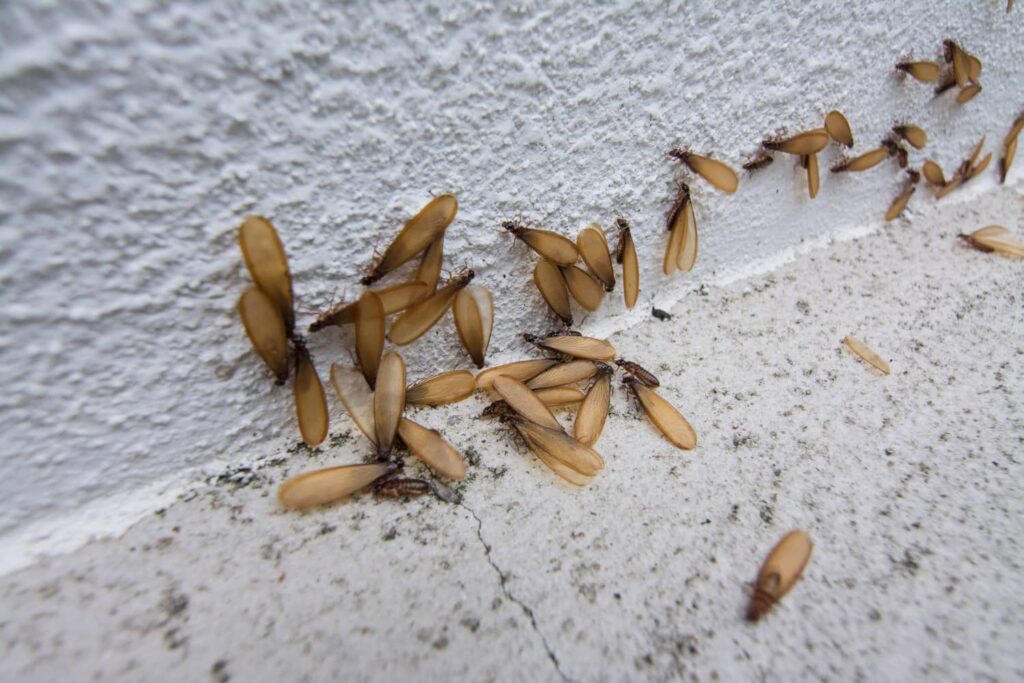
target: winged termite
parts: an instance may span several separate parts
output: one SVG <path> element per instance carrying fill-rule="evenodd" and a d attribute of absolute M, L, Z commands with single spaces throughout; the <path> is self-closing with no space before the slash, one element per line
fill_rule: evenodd
<path fill-rule="evenodd" d="M 567 385 L 588 379 L 597 373 L 598 368 L 595 362 L 587 360 L 574 360 L 557 364 L 537 375 L 526 383 L 526 386 L 532 390 L 536 390 Z"/>
<path fill-rule="evenodd" d="M 734 193 L 738 186 L 739 179 L 734 170 L 722 162 L 710 157 L 693 154 L 688 150 L 676 148 L 669 151 L 669 155 L 677 159 L 718 189 L 727 193 Z"/>
<path fill-rule="evenodd" d="M 825 129 L 830 137 L 835 141 L 849 148 L 853 146 L 854 142 L 851 128 L 845 116 L 837 110 L 832 110 L 826 117 L 824 123 Z"/>
<path fill-rule="evenodd" d="M 915 185 L 909 185 L 894 199 L 887 211 L 885 217 L 885 221 L 891 221 L 900 216 L 916 189 Z"/>
<path fill-rule="evenodd" d="M 638 380 L 646 386 L 652 388 L 660 386 L 660 382 L 656 376 L 648 370 L 640 365 L 634 362 L 622 359 L 618 359 L 614 361 L 618 366 Z"/>
<path fill-rule="evenodd" d="M 1015 241 L 1009 237 L 1009 230 L 1002 226 L 993 225 L 977 230 L 969 235 L 961 234 L 960 238 L 976 249 L 987 252 L 996 252 L 1008 256 L 1024 258 L 1024 244 Z"/>
<path fill-rule="evenodd" d="M 639 291 L 639 267 L 637 253 L 631 235 L 631 230 L 626 220 L 618 217 L 616 224 L 618 231 L 618 243 L 616 251 L 616 259 L 623 267 L 623 281 L 624 301 L 627 308 L 631 309 L 636 303 Z"/>
<path fill-rule="evenodd" d="M 891 374 L 890 364 L 858 338 L 848 335 L 843 340 L 844 344 L 856 355 L 886 375 Z"/>
<path fill-rule="evenodd" d="M 454 195 L 446 194 L 434 198 L 418 213 L 407 221 L 404 226 L 366 277 L 362 279 L 363 284 L 370 284 L 399 267 L 425 250 L 438 238 L 442 236 L 448 226 L 456 216 L 458 205 Z"/>
<path fill-rule="evenodd" d="M 896 65 L 897 69 L 908 74 L 920 82 L 929 83 L 934 82 L 938 80 L 941 72 L 941 66 L 935 62 L 927 61 L 919 61 L 917 62 L 903 62 Z"/>
<path fill-rule="evenodd" d="M 328 431 L 328 411 L 323 387 L 314 365 L 304 344 L 296 338 L 295 349 L 295 377 L 293 394 L 298 424 L 303 441 L 310 446 L 317 446 L 326 438 Z"/>
<path fill-rule="evenodd" d="M 688 450 L 695 448 L 697 441 L 697 436 L 691 425 L 681 413 L 665 399 L 636 378 L 630 376 L 623 379 L 623 384 L 631 390 L 647 416 L 667 440 L 675 446 L 681 449 Z"/>
<path fill-rule="evenodd" d="M 958 187 L 959 187 L 962 181 L 962 172 L 959 170 L 942 186 L 938 190 L 935 194 L 935 199 L 941 199 Z"/>
<path fill-rule="evenodd" d="M 892 130 L 895 134 L 904 139 L 917 149 L 921 149 L 925 147 L 927 143 L 927 133 L 921 128 L 915 125 L 906 124 L 894 126 Z"/>
<path fill-rule="evenodd" d="M 394 352 L 388 352 L 383 356 L 378 373 L 376 386 L 373 398 L 373 411 L 378 459 L 383 460 L 390 455 L 398 425 L 405 407 L 406 375 L 405 363 L 401 356 Z"/>
<path fill-rule="evenodd" d="M 923 164 L 922 169 L 922 173 L 926 180 L 930 183 L 937 186 L 943 186 L 946 182 L 944 174 L 940 166 L 932 160 L 926 160 Z"/>
<path fill-rule="evenodd" d="M 536 394 L 547 407 L 558 407 L 575 404 L 580 402 L 584 399 L 584 394 L 580 389 L 573 387 L 562 386 L 536 390 Z"/>
<path fill-rule="evenodd" d="M 967 61 L 968 73 L 968 80 L 973 83 L 977 84 L 980 78 L 980 74 L 982 70 L 982 62 L 975 56 L 968 53 L 964 53 Z"/>
<path fill-rule="evenodd" d="M 402 311 L 426 296 L 428 291 L 427 283 L 419 281 L 410 281 L 379 289 L 371 290 L 380 298 L 384 317 Z M 309 332 L 316 332 L 328 326 L 338 326 L 355 323 L 357 318 L 358 302 L 347 304 L 340 304 L 318 315 L 316 320 L 309 327 Z"/>
<path fill-rule="evenodd" d="M 520 416 L 513 415 L 502 418 L 505 422 L 513 424 L 528 442 L 546 452 L 552 459 L 562 463 L 582 475 L 592 477 L 603 469 L 604 462 L 601 456 L 589 446 L 581 443 L 560 428 L 553 428 L 533 422 Z"/>
<path fill-rule="evenodd" d="M 438 475 L 457 480 L 462 479 L 466 472 L 466 464 L 460 454 L 435 430 L 427 428 L 403 417 L 398 424 L 398 433 L 403 442 L 413 454 Z"/>
<path fill-rule="evenodd" d="M 524 382 L 529 380 L 558 363 L 555 359 L 533 359 L 509 363 L 485 370 L 477 374 L 475 381 L 478 389 L 491 390 L 495 378 L 502 375 Z"/>
<path fill-rule="evenodd" d="M 426 286 L 426 297 L 435 292 L 440 279 L 442 267 L 444 240 L 444 232 L 427 247 L 417 271 L 416 280 L 423 282 Z"/>
<path fill-rule="evenodd" d="M 420 405 L 435 406 L 459 402 L 472 395 L 476 387 L 475 380 L 471 372 L 464 370 L 455 370 L 437 375 L 417 383 L 407 388 L 405 401 L 407 405 Z"/>
<path fill-rule="evenodd" d="M 562 430 L 561 426 L 550 410 L 537 395 L 522 382 L 505 376 L 495 377 L 493 384 L 495 390 L 513 410 L 527 420 L 553 429 Z"/>
<path fill-rule="evenodd" d="M 246 266 L 257 287 L 263 291 L 277 306 L 285 325 L 286 333 L 291 336 L 294 325 L 294 313 L 291 277 L 284 248 L 277 231 L 268 220 L 260 216 L 247 216 L 239 228 L 238 239 Z"/>
<path fill-rule="evenodd" d="M 494 308 L 491 293 L 487 288 L 478 286 L 469 286 L 458 292 L 453 305 L 453 314 L 458 335 L 463 346 L 469 354 L 478 368 L 483 368 L 493 325 Z"/>
<path fill-rule="evenodd" d="M 957 95 L 956 102 L 960 104 L 964 104 L 968 102 L 981 92 L 982 86 L 978 83 L 973 83 L 963 88 Z"/>
<path fill-rule="evenodd" d="M 818 162 L 816 153 L 808 156 L 801 157 L 807 175 L 809 196 L 813 199 L 818 194 L 820 179 Z"/>
<path fill-rule="evenodd" d="M 385 316 L 382 303 L 377 294 L 371 291 L 365 291 L 357 302 L 355 329 L 356 352 L 359 365 L 368 384 L 373 387 L 375 383 L 384 343 L 384 334 Z"/>
<path fill-rule="evenodd" d="M 685 272 L 691 271 L 696 261 L 698 250 L 698 233 L 691 195 L 688 186 L 682 182 L 679 187 L 679 193 L 669 217 L 668 226 L 670 231 L 670 237 L 663 263 L 663 271 L 667 275 L 677 268 Z"/>
<path fill-rule="evenodd" d="M 1004 184 L 1015 156 L 1019 136 L 1014 136 L 1007 139 L 1004 148 L 1004 153 L 999 165 L 1000 177 L 1000 182 Z"/>
<path fill-rule="evenodd" d="M 393 477 L 379 482 L 374 488 L 374 494 L 379 497 L 401 498 L 421 496 L 433 492 L 430 482 L 422 479 L 399 477 Z"/>
<path fill-rule="evenodd" d="M 604 295 L 604 289 L 598 279 L 576 266 L 564 266 L 560 269 L 569 292 L 582 308 L 589 311 L 594 311 L 600 306 Z"/>
<path fill-rule="evenodd" d="M 792 587 L 800 577 L 812 554 L 813 544 L 807 533 L 801 530 L 794 530 L 785 535 L 770 552 L 761 567 L 756 580 L 754 592 L 747 609 L 747 618 L 751 621 L 757 621 L 769 611 Z"/>
<path fill-rule="evenodd" d="M 566 266 L 575 264 L 579 258 L 579 253 L 575 244 L 569 239 L 557 233 L 545 230 L 527 228 L 518 221 L 507 220 L 502 223 L 502 227 L 521 240 L 541 256 L 557 264 Z"/>
<path fill-rule="evenodd" d="M 573 321 L 567 285 L 560 269 L 556 264 L 542 257 L 536 264 L 533 275 L 534 283 L 551 310 L 567 325 L 572 325 Z"/>
<path fill-rule="evenodd" d="M 396 465 L 387 463 L 374 463 L 334 467 L 307 472 L 288 479 L 278 488 L 278 499 L 281 506 L 288 509 L 305 509 L 333 502 L 364 489 L 397 469 Z"/>
<path fill-rule="evenodd" d="M 592 446 L 600 436 L 608 414 L 610 402 L 610 387 L 612 368 L 602 363 L 597 365 L 597 377 L 588 390 L 578 410 L 574 425 L 574 435 L 577 440 L 585 445 Z"/>
<path fill-rule="evenodd" d="M 946 61 L 952 63 L 953 73 L 957 86 L 963 87 L 967 84 L 969 77 L 969 66 L 966 58 L 966 54 L 954 41 L 946 39 L 944 42 Z"/>
<path fill-rule="evenodd" d="M 780 151 L 799 156 L 804 156 L 818 153 L 828 144 L 830 137 L 828 132 L 823 128 L 806 131 L 786 139 L 768 139 L 762 142 L 762 146 L 766 149 Z"/>
<path fill-rule="evenodd" d="M 309 332 L 317 332 L 329 326 L 339 326 L 355 323 L 358 306 L 356 302 L 338 304 L 319 314 L 314 322 L 309 325 Z"/>
<path fill-rule="evenodd" d="M 592 224 L 581 229 L 577 237 L 577 248 L 584 262 L 597 278 L 603 283 L 605 290 L 609 292 L 613 290 L 615 285 L 615 277 L 608 242 L 602 229 L 596 224 Z"/>
<path fill-rule="evenodd" d="M 968 170 L 964 175 L 961 184 L 962 184 L 981 174 L 987 167 L 991 161 L 992 157 L 992 153 L 990 152 L 979 162 Z"/>
<path fill-rule="evenodd" d="M 847 171 L 857 172 L 867 170 L 881 163 L 890 156 L 890 150 L 883 146 L 852 159 L 844 157 L 839 160 L 831 169 L 832 173 Z"/>
<path fill-rule="evenodd" d="M 340 365 L 336 363 L 331 365 L 330 380 L 346 411 L 359 429 L 376 448 L 376 429 L 374 423 L 374 394 L 361 372 L 356 369 Z"/>
<path fill-rule="evenodd" d="M 742 165 L 743 169 L 749 172 L 752 172 L 766 167 L 772 163 L 774 159 L 771 155 L 765 152 L 760 152 L 757 156 Z"/>
<path fill-rule="evenodd" d="M 532 435 L 543 428 L 537 425 L 532 425 L 532 429 L 526 425 L 533 424 L 514 415 L 503 415 L 502 420 L 516 429 L 520 436 L 526 443 L 531 452 L 554 472 L 566 481 L 577 486 L 584 486 L 590 483 L 595 475 L 584 475 L 569 465 L 553 456 L 545 447 L 552 448 L 561 454 L 560 443 L 553 446 L 548 442 L 552 436 L 546 433 L 536 440 Z"/>
<path fill-rule="evenodd" d="M 388 338 L 395 344 L 401 346 L 411 343 L 430 330 L 445 313 L 452 304 L 457 294 L 471 282 L 475 274 L 470 268 L 454 278 L 431 296 L 413 305 L 394 321 L 388 334 Z"/>
<path fill-rule="evenodd" d="M 247 335 L 257 353 L 263 360 L 275 375 L 278 384 L 283 384 L 289 373 L 289 355 L 287 334 L 284 321 L 276 304 L 264 291 L 256 287 L 251 287 L 245 291 L 238 301 L 237 308 Z"/>
<path fill-rule="evenodd" d="M 607 341 L 584 336 L 568 335 L 550 336 L 546 338 L 541 338 L 528 334 L 523 337 L 527 341 L 545 349 L 577 358 L 601 361 L 609 361 L 615 358 L 615 348 Z"/>

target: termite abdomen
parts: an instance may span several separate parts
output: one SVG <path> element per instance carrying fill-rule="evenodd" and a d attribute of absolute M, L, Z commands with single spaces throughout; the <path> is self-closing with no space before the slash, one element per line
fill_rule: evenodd
<path fill-rule="evenodd" d="M 397 477 L 383 481 L 376 486 L 374 492 L 378 497 L 389 497 L 394 498 L 420 496 L 433 492 L 430 482 L 421 479 Z"/>
<path fill-rule="evenodd" d="M 614 363 L 648 387 L 659 387 L 660 383 L 657 377 L 652 373 L 638 364 L 634 362 L 622 359 L 617 359 Z"/>

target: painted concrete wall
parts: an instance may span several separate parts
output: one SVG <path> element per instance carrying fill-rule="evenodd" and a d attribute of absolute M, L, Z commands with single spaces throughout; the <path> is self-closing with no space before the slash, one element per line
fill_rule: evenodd
<path fill-rule="evenodd" d="M 276 222 L 290 255 L 301 325 L 334 299 L 357 295 L 356 277 L 405 219 L 435 193 L 455 192 L 462 208 L 448 233 L 446 267 L 472 266 L 495 294 L 498 315 L 491 357 L 507 360 L 524 352 L 516 333 L 547 328 L 544 307 L 529 278 L 534 258 L 497 228 L 501 219 L 518 215 L 568 234 L 595 220 L 607 227 L 618 214 L 632 220 L 643 265 L 641 303 L 627 314 L 617 292 L 582 328 L 601 335 L 648 316 L 651 305 L 667 306 L 702 284 L 773 264 L 787 250 L 877 225 L 900 184 L 892 164 L 859 176 L 827 176 L 816 201 L 807 199 L 802 172 L 784 157 L 727 196 L 694 181 L 702 252 L 694 273 L 667 279 L 660 275 L 664 217 L 681 174 L 665 150 L 684 143 L 740 167 L 767 133 L 818 126 L 827 110 L 841 108 L 852 123 L 860 152 L 873 147 L 897 118 L 924 125 L 932 138 L 926 153 L 950 170 L 985 132 L 993 150 L 1023 103 L 1024 31 L 1019 8 L 1006 15 L 1003 0 L 974 2 L 626 3 L 588 7 L 578 3 L 230 3 L 88 2 L 68 1 L 0 4 L 0 378 L 3 439 L 0 445 L 0 532 L 13 535 L 33 526 L 98 523 L 102 501 L 153 500 L 143 487 L 176 479 L 198 465 L 276 455 L 297 442 L 289 389 L 275 388 L 242 333 L 233 305 L 248 281 L 234 240 L 237 223 L 247 213 L 262 213 Z M 984 61 L 983 93 L 964 107 L 893 73 L 899 57 L 937 59 L 944 37 L 953 37 Z M 414 377 L 465 364 L 449 321 L 404 352 Z M 331 361 L 348 359 L 347 345 L 334 332 L 314 338 L 312 348 L 324 377 Z"/>

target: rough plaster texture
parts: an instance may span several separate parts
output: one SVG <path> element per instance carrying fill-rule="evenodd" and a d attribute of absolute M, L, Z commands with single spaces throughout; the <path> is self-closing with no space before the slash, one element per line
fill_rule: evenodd
<path fill-rule="evenodd" d="M 668 446 L 616 389 L 613 414 L 597 447 L 607 458 L 606 470 L 584 491 L 565 486 L 500 427 L 478 416 L 484 399 L 418 413 L 418 419 L 441 428 L 472 462 L 458 505 L 425 498 L 401 502 L 361 498 L 301 515 L 276 510 L 273 490 L 287 476 L 316 466 L 355 461 L 369 453 L 368 444 L 348 422 L 335 424 L 334 444 L 315 453 L 304 449 L 252 468 L 228 467 L 115 540 L 104 541 L 0 579 L 0 679 L 21 681 L 318 680 L 624 681 L 1013 680 L 1024 677 L 1024 575 L 1022 568 L 1024 397 L 1024 263 L 970 250 L 954 237 L 959 230 L 998 221 L 1019 226 L 1024 209 L 1019 186 L 893 224 L 883 232 L 807 254 L 776 272 L 686 297 L 667 323 L 650 319 L 610 338 L 626 357 L 650 359 L 668 397 L 684 410 L 701 436 L 697 450 L 685 453 Z M 793 527 L 807 528 L 817 544 L 804 578 L 765 621 L 753 627 L 742 620 L 749 587 L 762 557 L 781 534 Z M 894 373 L 884 378 L 841 347 L 841 337 L 857 333 L 890 360 Z"/>
<path fill-rule="evenodd" d="M 641 302 L 629 315 L 616 295 L 582 328 L 602 335 L 644 319 L 651 303 L 668 307 L 686 292 L 814 239 L 873 226 L 899 185 L 890 166 L 858 177 L 826 177 L 817 201 L 806 199 L 801 174 L 784 158 L 727 197 L 694 183 L 703 252 L 694 274 L 666 280 L 659 273 L 663 220 L 680 173 L 663 152 L 681 142 L 739 166 L 768 132 L 817 126 L 826 110 L 840 106 L 851 120 L 861 151 L 873 146 L 897 117 L 926 126 L 933 139 L 927 153 L 949 169 L 983 132 L 998 140 L 1021 105 L 1024 35 L 1018 12 L 1006 16 L 1001 2 L 752 3 L 719 1 L 683 4 L 477 3 L 233 3 L 87 2 L 73 1 L 0 4 L 0 277 L 5 297 L 0 312 L 0 415 L 0 530 L 11 545 L 47 550 L 133 518 L 211 462 L 252 462 L 281 453 L 297 439 L 288 390 L 274 388 L 248 346 L 232 306 L 247 282 L 233 238 L 241 216 L 259 211 L 277 222 L 291 256 L 301 323 L 337 296 L 356 294 L 354 280 L 379 246 L 434 192 L 456 192 L 462 207 L 447 241 L 448 268 L 471 265 L 495 292 L 499 312 L 491 356 L 499 361 L 523 352 L 515 333 L 545 326 L 543 306 L 528 280 L 533 258 L 496 228 L 502 218 L 519 215 L 570 234 L 585 223 L 626 215 L 635 225 L 643 266 Z M 955 37 L 984 60 L 984 93 L 964 108 L 892 73 L 899 56 L 936 58 L 943 37 Z M 405 352 L 413 375 L 466 364 L 448 323 Z M 322 372 L 348 348 L 332 332 L 312 342 Z M 28 555 L 11 550 L 4 566 L 19 565 Z"/>

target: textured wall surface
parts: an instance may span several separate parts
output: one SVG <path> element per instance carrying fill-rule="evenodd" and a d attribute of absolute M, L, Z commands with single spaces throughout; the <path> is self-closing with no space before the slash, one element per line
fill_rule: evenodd
<path fill-rule="evenodd" d="M 752 3 L 744 1 L 630 5 L 434 3 L 236 3 L 8 2 L 0 5 L 0 366 L 3 441 L 0 445 L 0 531 L 11 532 L 214 461 L 240 461 L 279 453 L 297 440 L 288 389 L 275 388 L 242 333 L 233 305 L 248 281 L 235 242 L 236 225 L 246 213 L 262 213 L 275 221 L 289 251 L 301 324 L 333 299 L 357 294 L 356 276 L 408 216 L 436 192 L 455 192 L 462 206 L 446 242 L 448 269 L 471 265 L 495 294 L 498 316 L 492 347 L 494 359 L 520 353 L 516 332 L 546 327 L 544 307 L 528 279 L 534 258 L 497 229 L 500 219 L 517 215 L 567 233 L 623 214 L 633 222 L 643 266 L 641 303 L 627 315 L 617 293 L 582 326 L 602 335 L 646 317 L 652 303 L 665 307 L 695 287 L 806 242 L 877 223 L 899 185 L 891 164 L 859 177 L 824 177 L 818 199 L 807 199 L 801 172 L 783 158 L 727 196 L 694 181 L 702 252 L 694 273 L 665 280 L 659 272 L 663 225 L 680 169 L 663 154 L 672 144 L 688 144 L 739 167 L 766 133 L 815 127 L 832 107 L 846 112 L 862 152 L 875 145 L 895 119 L 913 120 L 931 133 L 927 155 L 950 169 L 985 132 L 993 150 L 1021 106 L 1024 80 L 1024 23 L 1001 2 Z M 984 61 L 983 92 L 965 107 L 894 75 L 892 65 L 900 56 L 935 59 L 943 37 L 954 37 Z M 412 376 L 465 364 L 448 321 L 406 351 Z M 332 332 L 312 340 L 322 375 L 331 361 L 348 359 L 347 346 Z"/>

